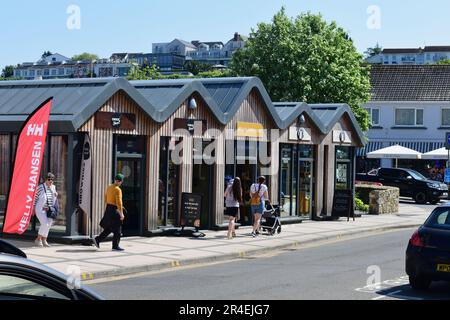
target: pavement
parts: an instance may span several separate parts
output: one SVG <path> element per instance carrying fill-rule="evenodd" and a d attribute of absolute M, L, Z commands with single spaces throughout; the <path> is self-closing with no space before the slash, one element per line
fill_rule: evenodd
<path fill-rule="evenodd" d="M 11 241 L 25 252 L 30 259 L 46 265 L 68 275 L 73 275 L 74 270 L 79 271 L 82 280 L 87 281 L 120 276 L 132 275 L 152 271 L 160 271 L 192 265 L 209 263 L 247 257 L 264 253 L 274 250 L 299 247 L 304 245 L 342 239 L 349 237 L 397 229 L 417 227 L 423 224 L 435 206 L 427 205 L 418 205 L 408 201 L 401 201 L 399 213 L 383 215 L 363 215 L 355 221 L 343 219 L 336 221 L 306 221 L 300 224 L 284 225 L 281 234 L 273 236 L 263 234 L 256 238 L 251 237 L 251 227 L 238 228 L 236 239 L 228 240 L 226 231 L 205 231 L 206 237 L 202 238 L 163 237 L 144 238 L 140 237 L 122 238 L 121 245 L 126 252 L 111 252 L 111 242 L 102 243 L 100 250 L 92 246 L 54 245 L 50 248 L 42 248 L 34 247 L 30 241 Z"/>

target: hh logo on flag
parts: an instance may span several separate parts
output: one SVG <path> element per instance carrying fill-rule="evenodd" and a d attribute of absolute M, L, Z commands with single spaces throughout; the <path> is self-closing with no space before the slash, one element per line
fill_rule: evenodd
<path fill-rule="evenodd" d="M 44 124 L 36 125 L 38 124 L 31 124 L 28 126 L 27 135 L 28 136 L 38 136 L 42 137 L 44 134 Z"/>

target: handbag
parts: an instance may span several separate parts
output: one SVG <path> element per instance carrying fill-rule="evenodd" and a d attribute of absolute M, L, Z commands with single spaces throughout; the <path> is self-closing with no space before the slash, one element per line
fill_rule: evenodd
<path fill-rule="evenodd" d="M 250 204 L 253 206 L 260 206 L 261 204 L 261 197 L 259 193 L 260 193 L 261 188 L 261 184 L 260 183 L 259 189 L 257 193 L 257 194 L 252 196 Z"/>
<path fill-rule="evenodd" d="M 47 213 L 47 217 L 51 219 L 56 220 L 59 215 L 59 203 L 57 198 L 55 199 L 54 204 L 53 206 L 50 206 L 49 200 L 47 195 L 47 191 L 45 185 L 43 185 L 44 187 L 45 192 L 47 200 L 47 204 L 48 208 Z"/>

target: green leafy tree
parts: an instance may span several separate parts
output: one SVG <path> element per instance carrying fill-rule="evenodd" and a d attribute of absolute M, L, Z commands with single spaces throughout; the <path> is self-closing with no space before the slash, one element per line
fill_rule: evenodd
<path fill-rule="evenodd" d="M 379 44 L 378 42 L 375 46 L 376 47 L 371 47 L 367 49 L 364 53 L 366 58 L 369 58 L 382 53 L 383 49 Z"/>
<path fill-rule="evenodd" d="M 99 56 L 95 54 L 87 53 L 86 52 L 81 54 L 73 56 L 72 59 L 72 60 L 76 61 L 87 60 L 98 60 L 99 58 Z"/>
<path fill-rule="evenodd" d="M 450 65 L 450 59 L 444 59 L 437 61 L 436 64 L 439 65 Z"/>
<path fill-rule="evenodd" d="M 200 78 L 216 78 L 229 77 L 233 77 L 235 76 L 233 72 L 230 70 L 210 70 L 212 71 L 201 72 L 195 77 Z"/>
<path fill-rule="evenodd" d="M 320 15 L 315 15 L 308 12 L 300 15 L 294 19 L 287 16 L 283 7 L 273 18 L 272 23 L 259 23 L 256 30 L 252 31 L 245 48 L 236 52 L 233 57 L 231 66 L 234 72 L 241 76 L 256 76 L 260 78 L 274 101 L 302 101 L 310 103 L 349 103 L 361 127 L 365 131 L 369 129 L 369 115 L 360 105 L 370 99 L 370 66 L 364 63 L 363 56 L 358 53 L 349 35 L 334 22 L 328 24 Z"/>
<path fill-rule="evenodd" d="M 147 66 L 141 67 L 141 68 L 136 66 L 130 69 L 130 71 L 128 74 L 127 79 L 130 80 L 149 80 L 162 79 L 163 77 L 156 66 L 152 65 L 153 66 Z"/>
<path fill-rule="evenodd" d="M 193 60 L 186 62 L 185 67 L 186 71 L 190 72 L 191 73 L 196 76 L 197 75 L 200 73 L 205 72 L 211 71 L 212 70 L 212 66 L 208 64 L 203 63 L 199 61 Z"/>
<path fill-rule="evenodd" d="M 2 70 L 1 77 L 4 78 L 10 78 L 14 76 L 14 66 L 7 66 Z"/>

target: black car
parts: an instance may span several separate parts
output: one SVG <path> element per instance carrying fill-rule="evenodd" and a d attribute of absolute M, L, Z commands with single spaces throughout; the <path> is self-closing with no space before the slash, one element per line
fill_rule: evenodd
<path fill-rule="evenodd" d="M 450 203 L 447 203 L 434 210 L 423 226 L 416 231 L 410 239 L 406 255 L 406 271 L 408 275 L 411 286 L 416 289 L 427 289 L 430 285 L 432 281 L 450 281 Z"/>
<path fill-rule="evenodd" d="M 428 179 L 418 172 L 412 169 L 396 168 L 380 168 L 370 172 L 369 174 L 356 174 L 356 180 L 361 182 L 378 183 L 387 186 L 398 187 L 400 190 L 400 196 L 405 197 L 411 197 L 417 204 L 425 204 L 429 202 L 432 204 L 436 204 L 443 199 L 448 199 L 448 187 L 446 184 L 436 181 Z"/>
<path fill-rule="evenodd" d="M 0 240 L 0 300 L 93 300 L 103 300 L 103 298 L 89 289 L 81 285 L 78 281 L 45 266 L 29 260 L 24 252 L 7 242 Z"/>

